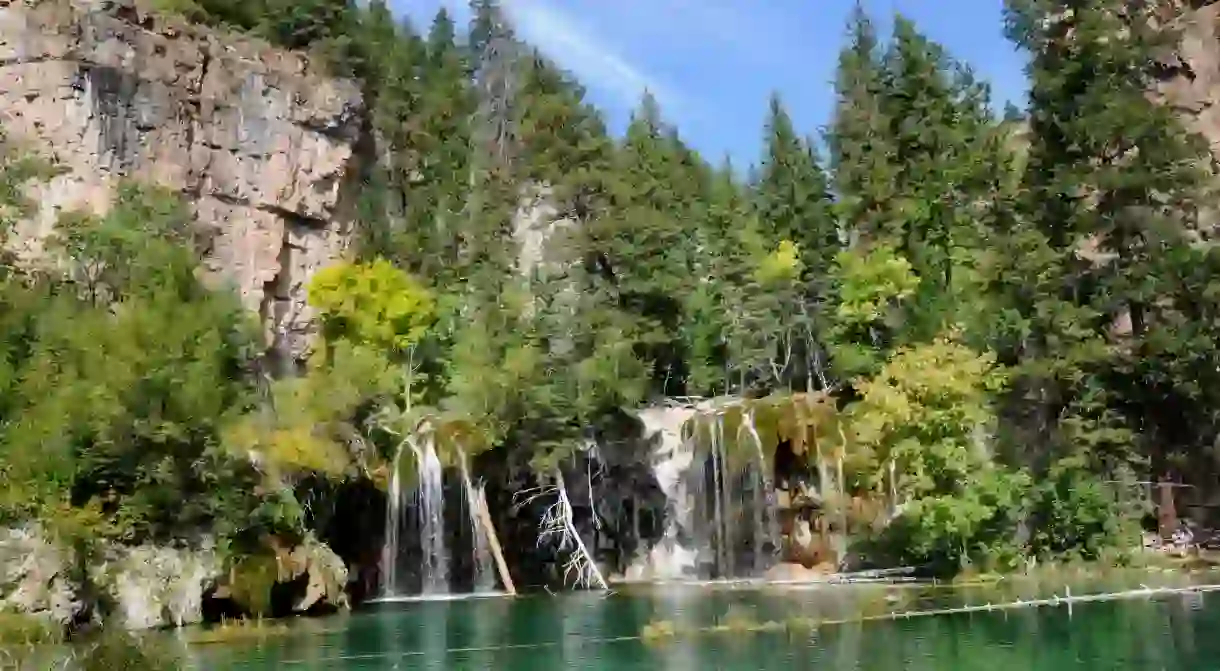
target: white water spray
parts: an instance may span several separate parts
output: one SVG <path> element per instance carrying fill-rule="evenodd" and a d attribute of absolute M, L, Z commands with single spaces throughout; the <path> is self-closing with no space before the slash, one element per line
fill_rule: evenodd
<path fill-rule="evenodd" d="M 443 595 L 449 593 L 449 560 L 444 529 L 444 508 L 443 469 L 436 451 L 431 431 L 425 430 L 402 441 L 393 462 L 386 521 L 386 539 L 383 549 L 383 597 L 401 597 L 411 592 L 400 564 L 402 560 L 401 545 L 403 528 L 407 521 L 403 514 L 404 510 L 413 507 L 416 514 L 419 546 L 421 551 L 420 572 L 420 592 L 425 595 Z M 412 492 L 404 491 L 401 470 L 401 459 L 404 445 L 414 456 L 418 479 L 416 488 Z"/>
<path fill-rule="evenodd" d="M 419 521 L 419 538 L 423 556 L 421 567 L 421 592 L 426 595 L 449 593 L 448 570 L 448 556 L 444 526 L 444 510 L 443 469 L 435 449 L 435 444 L 431 433 L 425 433 L 422 448 L 417 447 L 413 442 L 409 443 L 416 452 L 419 467 L 419 486 L 416 491 L 416 508 Z"/>

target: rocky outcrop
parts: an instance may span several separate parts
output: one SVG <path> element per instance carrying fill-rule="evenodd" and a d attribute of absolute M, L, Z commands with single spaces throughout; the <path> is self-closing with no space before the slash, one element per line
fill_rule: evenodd
<path fill-rule="evenodd" d="M 1220 2 L 1202 2 L 1182 3 L 1181 13 L 1176 22 L 1176 28 L 1182 32 L 1179 48 L 1160 57 L 1162 77 L 1158 88 L 1167 103 L 1180 112 L 1191 129 L 1201 134 L 1208 142 L 1214 155 L 1220 157 Z"/>
<path fill-rule="evenodd" d="M 286 358 L 300 360 L 307 352 L 312 317 L 305 300 L 305 285 L 312 272 L 341 254 L 348 242 L 352 208 L 346 194 L 363 117 L 360 91 L 353 82 L 329 77 L 303 55 L 274 49 L 256 40 L 215 31 L 149 13 L 132 0 L 0 0 L 0 124 L 10 137 L 51 159 L 62 174 L 33 188 L 38 212 L 17 231 L 17 252 L 36 257 L 60 213 L 68 210 L 105 211 L 119 179 L 133 178 L 162 185 L 185 195 L 212 244 L 205 264 L 215 281 L 233 286 L 247 307 L 260 313 L 269 339 Z"/>
<path fill-rule="evenodd" d="M 344 561 L 326 545 L 310 535 L 293 548 L 276 548 L 279 583 L 285 583 L 303 580 L 305 589 L 292 605 L 293 612 L 307 612 L 320 606 L 331 608 L 347 608 L 349 603 L 346 591 L 348 571 Z"/>
<path fill-rule="evenodd" d="M 262 551 L 237 558 L 217 583 L 217 588 L 208 596 L 227 613 L 257 617 L 280 617 L 296 613 L 325 612 L 348 608 L 350 604 L 347 592 L 348 570 L 343 560 L 325 544 L 309 533 L 297 543 L 285 543 L 270 537 Z"/>
<path fill-rule="evenodd" d="M 1187 129 L 1200 135 L 1210 149 L 1213 174 L 1220 175 L 1220 3 L 1215 0 L 1172 0 L 1175 7 L 1173 25 L 1180 33 L 1181 38 L 1177 48 L 1161 56 L 1158 60 L 1160 80 L 1153 95 L 1176 111 Z M 1220 224 L 1220 213 L 1214 208 L 1208 208 L 1200 222 L 1200 232 L 1205 239 L 1213 239 Z"/>
<path fill-rule="evenodd" d="M 106 543 L 88 567 L 89 582 L 103 594 L 118 620 L 131 630 L 194 624 L 202 621 L 205 595 L 221 572 L 221 561 L 212 543 L 206 541 L 195 547 L 126 546 Z M 21 528 L 0 530 L 0 610 L 44 617 L 60 625 L 67 625 L 85 613 L 80 581 L 71 571 L 75 558 L 71 550 L 56 542 L 35 524 Z"/>
<path fill-rule="evenodd" d="M 51 540 L 36 526 L 0 530 L 0 612 L 15 612 L 45 617 L 60 625 L 67 625 L 80 610 L 81 604 L 76 598 L 76 588 L 67 575 L 71 555 Z"/>
<path fill-rule="evenodd" d="M 226 610 L 222 601 L 232 601 L 237 614 L 271 616 L 342 609 L 350 606 L 347 591 L 348 571 L 344 561 L 325 544 L 308 534 L 299 544 L 281 544 L 272 540 L 267 553 L 227 562 L 209 538 L 188 546 L 102 544 L 88 564 L 88 586 L 106 605 L 106 611 L 130 630 L 188 626 L 216 618 L 208 613 Z M 34 524 L 23 528 L 0 529 L 0 612 L 13 612 L 44 617 L 62 626 L 92 615 L 86 611 L 82 581 L 71 571 L 76 560 L 70 550 L 55 542 Z"/>
<path fill-rule="evenodd" d="M 110 545 L 102 554 L 101 560 L 90 565 L 90 579 L 106 592 L 119 620 L 129 629 L 138 630 L 172 626 L 178 627 L 202 622 L 205 595 L 221 572 L 222 562 L 212 542 L 204 542 L 198 548 L 168 547 L 145 545 L 133 547 Z"/>

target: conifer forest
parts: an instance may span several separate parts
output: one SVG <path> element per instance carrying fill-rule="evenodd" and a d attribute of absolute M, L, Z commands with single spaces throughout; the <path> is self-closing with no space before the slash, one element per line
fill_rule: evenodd
<path fill-rule="evenodd" d="M 1220 252 L 1211 241 L 1220 204 L 1212 155 L 1154 93 L 1166 66 L 1159 55 L 1179 38 L 1163 4 L 1100 0 L 1006 0 L 1006 34 L 1028 56 L 1028 101 L 998 110 L 986 82 L 902 16 L 883 35 L 862 9 L 844 27 L 834 82 L 835 109 L 825 128 L 790 115 L 781 96 L 771 98 L 757 161 L 745 166 L 698 154 L 646 93 L 623 133 L 612 132 L 577 80 L 520 38 L 496 0 L 474 0 L 470 26 L 441 11 L 429 25 L 409 25 L 379 0 L 159 0 L 158 11 L 302 52 L 359 86 L 364 103 L 349 251 L 311 277 L 307 293 L 318 320 L 306 361 L 284 361 L 234 295 L 201 281 L 203 241 L 178 196 L 135 181 L 123 184 L 106 214 L 64 213 L 46 246 L 60 263 L 31 264 L 7 254 L 0 270 L 0 528 L 36 525 L 72 552 L 84 618 L 114 610 L 89 568 L 105 547 L 217 543 L 230 578 L 230 606 L 250 615 L 282 612 L 267 572 L 278 548 L 316 542 L 338 553 L 352 600 L 374 597 L 405 573 L 416 590 L 497 587 L 605 587 L 675 529 L 672 495 L 640 437 L 640 415 L 682 410 L 676 436 L 693 450 L 697 474 L 682 489 L 701 503 L 673 542 L 698 545 L 694 528 L 710 519 L 714 575 L 734 576 L 781 561 L 859 568 L 914 567 L 933 576 L 1023 570 L 1031 563 L 1082 559 L 1112 565 L 1133 562 L 1167 515 L 1159 483 L 1172 484 L 1174 512 L 1204 530 L 1220 478 Z M 56 169 L 17 142 L 2 142 L 0 236 L 13 231 L 34 205 L 24 185 Z M 402 529 L 397 498 L 418 491 L 445 503 Z M 468 565 L 469 547 L 497 556 L 487 573 Z M 796 548 L 801 523 L 818 538 Z M 383 553 L 403 544 L 406 560 Z"/>

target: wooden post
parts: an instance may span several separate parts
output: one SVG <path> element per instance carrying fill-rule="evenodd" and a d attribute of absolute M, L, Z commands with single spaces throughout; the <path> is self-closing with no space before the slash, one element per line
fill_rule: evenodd
<path fill-rule="evenodd" d="M 1172 482 L 1165 479 L 1158 482 L 1159 495 L 1158 516 L 1158 530 L 1162 540 L 1168 540 L 1178 530 L 1178 522 Z"/>
<path fill-rule="evenodd" d="M 505 561 L 495 528 L 488 511 L 484 492 L 481 485 L 477 491 L 476 514 L 488 539 L 501 581 L 506 592 L 510 595 L 516 595 L 516 591 Z"/>

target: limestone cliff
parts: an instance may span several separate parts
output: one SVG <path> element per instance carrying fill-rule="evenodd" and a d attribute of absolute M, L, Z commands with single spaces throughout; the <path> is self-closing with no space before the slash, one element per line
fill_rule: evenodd
<path fill-rule="evenodd" d="M 363 112 L 360 90 L 353 82 L 328 77 L 304 55 L 275 49 L 259 41 L 188 24 L 145 11 L 135 0 L 0 0 L 0 124 L 11 138 L 48 157 L 64 171 L 51 181 L 34 186 L 39 212 L 17 232 L 18 252 L 36 256 L 60 212 L 72 209 L 104 212 L 119 179 L 132 178 L 157 183 L 184 194 L 211 243 L 205 265 L 214 279 L 234 287 L 247 307 L 260 313 L 269 342 L 283 357 L 298 360 L 306 353 L 311 320 L 304 287 L 311 272 L 342 254 L 349 238 L 352 212 L 348 189 Z"/>
<path fill-rule="evenodd" d="M 1166 102 L 1182 115 L 1188 126 L 1206 139 L 1214 155 L 1220 158 L 1220 3 L 1213 0 L 1184 2 L 1180 0 L 1176 26 L 1181 32 L 1181 41 L 1177 49 L 1161 58 L 1163 76 L 1159 89 Z"/>
<path fill-rule="evenodd" d="M 1210 149 L 1213 174 L 1220 175 L 1220 3 L 1216 0 L 1171 0 L 1168 14 L 1173 17 L 1173 25 L 1181 34 L 1181 40 L 1176 49 L 1159 57 L 1160 80 L 1155 96 L 1173 108 L 1183 121 L 1187 129 L 1199 134 Z M 1201 233 L 1207 238 L 1213 238 L 1220 223 L 1220 214 L 1213 209 L 1204 212 L 1204 218 L 1200 223 Z"/>

